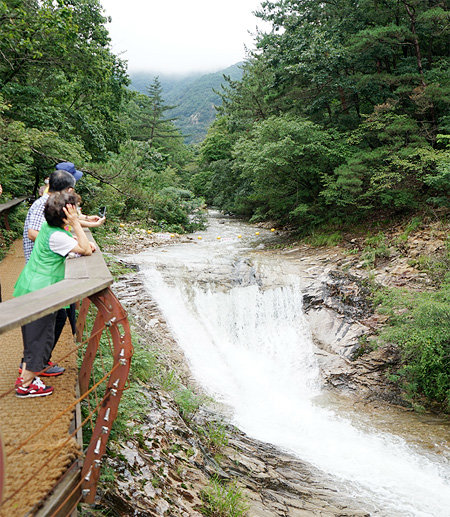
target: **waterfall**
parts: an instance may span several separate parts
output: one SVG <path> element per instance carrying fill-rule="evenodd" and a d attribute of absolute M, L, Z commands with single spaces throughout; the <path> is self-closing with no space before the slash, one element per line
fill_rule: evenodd
<path fill-rule="evenodd" d="M 315 400 L 320 391 L 319 372 L 314 355 L 314 346 L 302 309 L 302 292 L 295 282 L 272 289 L 263 289 L 256 285 L 237 287 L 221 292 L 215 287 L 196 287 L 194 279 L 172 279 L 170 286 L 156 269 L 150 267 L 145 270 L 147 286 L 160 307 L 173 333 L 186 356 L 195 377 L 209 393 L 232 408 L 234 423 L 252 437 L 277 445 L 331 475 L 345 486 L 349 495 L 373 508 L 373 514 L 385 516 L 445 516 L 450 508 L 450 474 L 444 460 L 410 445 L 402 438 L 386 433 L 360 429 L 333 411 L 316 405 Z"/>

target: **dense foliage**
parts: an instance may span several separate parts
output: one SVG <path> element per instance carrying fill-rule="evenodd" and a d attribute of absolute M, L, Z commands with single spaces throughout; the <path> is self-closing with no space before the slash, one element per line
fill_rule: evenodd
<path fill-rule="evenodd" d="M 161 85 L 157 80 L 147 86 L 146 94 L 133 93 L 126 88 L 129 82 L 125 63 L 112 53 L 105 17 L 99 0 L 0 0 L 0 183 L 4 186 L 2 200 L 19 195 L 36 196 L 39 187 L 58 161 L 70 161 L 86 172 L 77 186 L 89 211 L 107 205 L 109 218 L 138 218 L 145 224 L 181 231 L 195 227 L 188 214 L 201 204 L 185 186 L 186 167 L 192 159 L 192 152 L 184 145 L 181 135 L 165 113 L 171 108 L 163 103 Z"/>
<path fill-rule="evenodd" d="M 446 0 L 267 0 L 262 2 L 259 17 L 272 25 L 272 31 L 256 35 L 257 50 L 245 62 L 242 80 L 228 82 L 219 117 L 213 124 L 200 148 L 200 167 L 190 182 L 193 191 L 227 211 L 248 216 L 254 221 L 274 220 L 304 234 L 319 234 L 324 226 L 332 238 L 342 230 L 367 221 L 379 222 L 427 210 L 434 218 L 445 216 L 450 206 L 450 74 L 450 14 Z M 392 375 L 412 401 L 432 400 L 450 408 L 448 279 L 438 281 L 435 292 L 426 293 L 383 290 L 378 293 L 379 311 L 387 310 L 391 316 L 379 341 L 397 345 L 401 353 L 402 367 Z M 375 256 L 386 252 L 386 244 L 376 237 L 363 258 L 369 267 Z"/>
<path fill-rule="evenodd" d="M 272 24 L 272 32 L 257 34 L 257 49 L 245 65 L 242 81 L 230 81 L 223 97 L 222 116 L 210 130 L 201 148 L 202 164 L 199 176 L 193 178 L 192 187 L 210 201 L 228 210 L 252 216 L 256 219 L 274 219 L 306 231 L 325 221 L 341 222 L 413 210 L 423 203 L 448 207 L 450 190 L 450 157 L 448 148 L 450 124 L 448 106 L 450 98 L 449 51 L 450 14 L 444 0 L 333 0 L 322 2 L 311 0 L 263 1 L 259 16 Z"/>
<path fill-rule="evenodd" d="M 224 76 L 232 80 L 240 79 L 242 75 L 241 62 L 223 70 L 214 73 L 176 77 L 160 76 L 163 93 L 165 101 L 175 106 L 169 115 L 175 118 L 174 124 L 182 133 L 186 142 L 191 144 L 200 142 L 205 138 L 208 128 L 216 116 L 215 106 L 219 106 L 222 102 L 218 92 L 225 83 Z M 148 85 L 153 79 L 155 74 L 144 72 L 130 73 L 131 86 L 141 93 L 145 93 Z"/>
<path fill-rule="evenodd" d="M 423 400 L 423 397 L 441 404 L 444 410 L 450 413 L 450 369 L 449 365 L 450 351 L 450 278 L 448 278 L 436 292 L 409 292 L 403 289 L 391 290 L 380 290 L 374 299 L 380 306 L 380 311 L 390 315 L 389 323 L 383 331 L 380 337 L 382 341 L 396 343 L 400 348 L 402 355 L 402 367 L 390 378 L 399 384 L 404 391 L 408 399 L 414 403 Z"/>

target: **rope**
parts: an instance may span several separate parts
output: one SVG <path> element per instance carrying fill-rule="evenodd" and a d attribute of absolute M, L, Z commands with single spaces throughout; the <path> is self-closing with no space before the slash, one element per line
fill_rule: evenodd
<path fill-rule="evenodd" d="M 51 514 L 51 517 L 53 517 L 57 516 L 59 512 L 74 493 L 81 487 L 83 480 L 80 480 L 74 488 L 66 498 L 58 507 L 55 511 L 55 512 Z M 75 507 L 78 503 L 81 498 L 81 495 L 74 504 L 72 508 L 67 512 L 67 515 L 71 515 L 71 512 Z"/>
<path fill-rule="evenodd" d="M 26 440 L 21 443 L 14 449 L 6 455 L 8 457 L 14 454 L 31 440 L 47 428 L 63 415 L 69 411 L 73 410 L 79 402 L 83 400 L 94 390 L 112 373 L 121 365 L 118 363 L 94 385 L 79 398 L 66 408 L 59 413 L 51 420 L 42 426 L 34 433 L 29 436 Z"/>
<path fill-rule="evenodd" d="M 1 502 L 0 507 L 13 498 L 25 487 L 34 476 L 38 474 L 40 470 L 48 465 L 55 458 L 58 453 L 70 440 L 78 431 L 80 429 L 84 426 L 88 419 L 90 419 L 94 413 L 97 413 L 102 401 L 94 409 L 85 419 L 69 436 L 59 447 L 55 449 L 48 459 L 33 472 L 30 477 L 29 477 L 9 496 L 5 500 Z"/>
<path fill-rule="evenodd" d="M 80 429 L 82 428 L 90 421 L 92 432 L 94 428 L 93 416 L 97 414 L 101 405 L 107 397 L 106 392 L 100 401 L 97 395 L 97 389 L 120 365 L 119 361 L 105 374 L 104 358 L 101 347 L 98 348 L 100 357 L 102 370 L 104 374 L 102 378 L 97 382 L 96 381 L 94 370 L 91 370 L 91 377 L 94 383 L 92 387 L 71 404 L 61 411 L 53 418 L 42 426 L 12 450 L 5 455 L 9 458 L 19 451 L 34 438 L 51 426 L 56 421 L 68 412 L 73 410 L 77 404 L 86 399 L 89 409 L 89 413 L 79 426 L 48 456 L 45 462 L 41 465 L 10 495 L 4 500 L 0 502 L 0 508 L 7 502 L 14 498 L 39 472 L 42 469 L 48 465 L 57 457 L 59 453 Z M 63 356 L 58 358 L 58 361 L 62 361 L 77 351 L 92 339 L 102 334 L 106 327 L 111 325 L 106 324 L 101 328 L 79 343 L 67 353 Z M 56 516 L 73 495 L 81 487 L 82 479 L 80 481 L 51 516 Z M 107 336 L 108 345 L 112 356 L 114 356 L 114 349 L 111 342 L 111 335 L 108 331 Z M 0 394 L 0 399 L 5 397 L 17 388 L 13 387 L 5 392 Z M 91 408 L 90 397 L 94 393 L 96 405 L 93 409 Z M 114 320 L 114 325 L 127 320 L 126 315 L 118 320 Z M 51 366 L 49 365 L 37 374 L 38 375 L 47 371 Z M 75 508 L 81 497 L 78 497 L 72 508 Z M 123 391 L 129 387 L 125 386 L 119 391 Z"/>

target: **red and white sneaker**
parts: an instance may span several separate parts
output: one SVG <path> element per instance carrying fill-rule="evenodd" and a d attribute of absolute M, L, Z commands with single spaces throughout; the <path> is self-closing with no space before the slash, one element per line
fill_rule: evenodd
<path fill-rule="evenodd" d="M 19 385 L 16 389 L 16 396 L 21 398 L 32 397 L 38 397 L 50 395 L 53 393 L 54 388 L 50 386 L 46 386 L 39 377 L 35 377 L 29 386 L 25 387 Z M 16 386 L 18 383 L 16 380 Z"/>

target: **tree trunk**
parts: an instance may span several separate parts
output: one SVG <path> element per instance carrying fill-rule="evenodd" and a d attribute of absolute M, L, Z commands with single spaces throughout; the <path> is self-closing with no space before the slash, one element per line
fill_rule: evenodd
<path fill-rule="evenodd" d="M 348 112 L 348 107 L 347 102 L 343 88 L 340 86 L 338 87 L 341 103 L 343 113 L 344 112 Z"/>
<path fill-rule="evenodd" d="M 411 27 L 411 31 L 413 35 L 413 43 L 415 50 L 418 70 L 421 77 L 421 83 L 425 88 L 426 83 L 424 78 L 422 60 L 420 47 L 418 38 L 416 30 L 416 15 L 415 8 L 410 5 L 404 0 L 403 3 L 410 19 Z"/>

